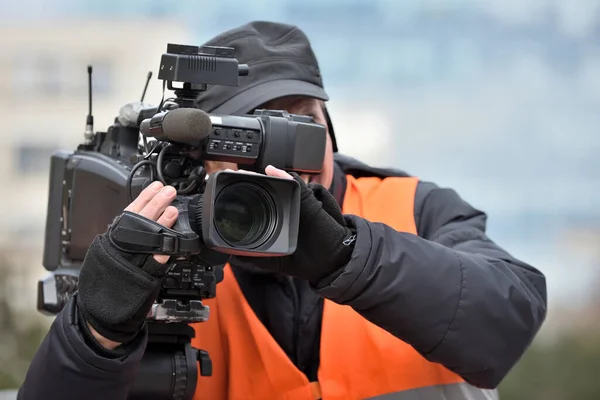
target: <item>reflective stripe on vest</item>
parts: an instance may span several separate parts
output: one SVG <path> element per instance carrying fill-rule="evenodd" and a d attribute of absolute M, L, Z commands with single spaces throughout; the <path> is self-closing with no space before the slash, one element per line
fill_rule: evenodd
<path fill-rule="evenodd" d="M 243 295 L 228 265 L 224 272 L 224 280 L 218 285 L 216 298 L 205 302 L 210 308 L 210 319 L 206 322 L 194 325 L 196 337 L 192 342 L 193 346 L 208 351 L 213 361 L 213 377 L 198 377 L 197 389 L 194 399 L 229 400 L 254 399 L 263 400 L 349 400 L 353 399 L 450 400 L 481 400 L 496 399 L 496 391 L 481 390 L 465 383 L 463 379 L 439 364 L 430 363 L 410 346 L 362 317 L 349 306 L 343 306 L 325 299 L 322 322 L 320 363 L 317 382 L 310 382 L 294 365 L 257 317 Z M 355 178 L 348 176 L 343 212 L 359 216 L 373 222 L 382 222 L 399 231 L 416 234 L 414 215 L 414 200 L 418 178 Z"/>
<path fill-rule="evenodd" d="M 445 399 L 452 400 L 456 399 L 473 400 L 499 400 L 498 392 L 495 390 L 482 390 L 465 383 L 458 383 L 460 384 L 443 385 L 426 387 L 405 391 L 380 395 L 365 400 L 436 400 Z"/>

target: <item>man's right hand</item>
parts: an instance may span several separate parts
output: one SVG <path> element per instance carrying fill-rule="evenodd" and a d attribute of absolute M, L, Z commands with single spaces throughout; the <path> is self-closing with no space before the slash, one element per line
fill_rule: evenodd
<path fill-rule="evenodd" d="M 139 332 L 158 293 L 167 269 L 166 265 L 170 256 L 162 255 L 149 256 L 129 254 L 118 250 L 111 243 L 106 234 L 97 236 L 88 250 L 79 275 L 78 292 L 78 306 L 89 327 L 92 334 L 101 345 L 108 349 L 113 349 L 122 343 L 132 340 Z M 140 194 L 125 210 L 135 213 L 159 223 L 168 228 L 172 227 L 178 216 L 178 210 L 170 205 L 177 193 L 172 186 L 164 186 L 159 182 L 154 182 L 145 189 Z"/>

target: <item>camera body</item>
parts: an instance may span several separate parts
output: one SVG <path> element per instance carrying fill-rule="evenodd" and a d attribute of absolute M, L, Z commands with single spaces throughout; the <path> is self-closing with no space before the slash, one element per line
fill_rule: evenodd
<path fill-rule="evenodd" d="M 292 255 L 296 247 L 300 205 L 300 186 L 295 180 L 229 171 L 207 174 L 203 163 L 208 160 L 235 162 L 243 169 L 262 172 L 268 164 L 290 171 L 318 174 L 322 168 L 326 138 L 326 128 L 305 116 L 291 115 L 284 111 L 258 110 L 251 116 L 208 116 L 201 123 L 203 131 L 181 132 L 181 126 L 190 126 L 190 121 L 179 121 L 187 115 L 199 116 L 200 110 L 181 112 L 177 110 L 194 108 L 195 98 L 208 85 L 238 85 L 238 77 L 248 73 L 247 66 L 238 64 L 230 48 L 185 46 L 169 44 L 161 60 L 159 77 L 175 92 L 175 98 L 160 103 L 157 107 L 143 108 L 133 117 L 121 114 L 106 132 L 92 132 L 93 120 L 90 110 L 84 142 L 74 151 L 59 151 L 50 158 L 49 192 L 43 260 L 44 268 L 52 273 L 38 282 L 38 311 L 50 315 L 58 313 L 77 289 L 78 272 L 93 239 L 117 223 L 123 238 L 120 242 L 123 250 L 138 253 L 171 255 L 170 266 L 158 297 L 148 317 L 150 321 L 184 323 L 203 322 L 209 318 L 209 310 L 201 300 L 215 297 L 217 284 L 222 278 L 222 268 L 232 255 L 263 257 Z M 180 212 L 172 229 L 155 227 L 122 211 L 147 185 L 156 180 L 175 187 L 178 192 L 173 204 Z M 173 82 L 183 82 L 182 88 L 173 88 Z"/>

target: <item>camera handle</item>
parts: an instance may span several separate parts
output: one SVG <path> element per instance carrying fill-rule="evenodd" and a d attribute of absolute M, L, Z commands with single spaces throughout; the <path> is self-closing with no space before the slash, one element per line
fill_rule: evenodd
<path fill-rule="evenodd" d="M 191 341 L 195 334 L 194 329 L 188 323 L 204 321 L 208 318 L 208 311 L 199 299 L 202 295 L 194 293 L 197 297 L 184 300 L 170 297 L 162 299 L 158 312 L 159 320 L 147 319 L 148 341 L 139 370 L 127 400 L 192 400 L 196 389 L 198 373 L 202 376 L 212 376 L 212 362 L 207 351 L 191 347 Z M 108 231 L 108 237 L 114 246 L 125 252 L 141 254 L 164 254 L 188 260 L 173 261 L 173 266 L 179 263 L 191 263 L 204 266 L 213 274 L 207 285 L 208 297 L 214 297 L 210 286 L 223 280 L 218 267 L 213 272 L 213 266 L 224 265 L 230 256 L 203 247 L 197 234 L 188 229 L 186 199 L 179 198 L 172 203 L 178 207 L 180 215 L 174 228 L 182 228 L 183 232 L 165 227 L 141 215 L 126 211 L 115 218 Z M 184 304 L 183 311 L 178 307 Z M 173 319 L 177 322 L 165 322 Z"/>
<path fill-rule="evenodd" d="M 127 400 L 192 400 L 196 389 L 198 373 L 202 376 L 212 376 L 212 362 L 207 351 L 191 347 L 191 341 L 196 332 L 188 323 L 204 321 L 208 318 L 207 310 L 198 297 L 185 300 L 174 298 L 163 298 L 157 315 L 159 320 L 147 319 L 148 341 L 139 370 Z M 109 228 L 108 235 L 113 245 L 125 252 L 144 254 L 166 254 L 178 258 L 185 257 L 188 261 L 179 261 L 205 266 L 214 276 L 208 284 L 208 292 L 212 292 L 210 282 L 215 284 L 223 280 L 218 267 L 215 272 L 212 266 L 222 265 L 227 262 L 229 256 L 202 247 L 199 237 L 192 231 L 181 232 L 168 228 L 140 215 L 126 211 L 117 216 Z M 180 219 L 187 219 L 187 209 L 183 201 L 174 202 L 180 211 L 179 223 L 184 229 L 190 224 L 184 224 Z M 186 305 L 183 310 L 178 310 L 181 303 Z M 165 322 L 173 319 L 177 322 Z"/>
<path fill-rule="evenodd" d="M 147 347 L 137 375 L 127 400 L 191 400 L 196 390 L 198 370 L 202 376 L 212 376 L 212 362 L 208 352 L 191 347 L 191 340 L 195 335 L 194 329 L 190 325 L 182 323 L 165 323 L 147 322 L 149 334 Z"/>
<path fill-rule="evenodd" d="M 180 256 L 187 256 L 200 253 L 201 247 L 198 235 L 192 232 L 181 233 L 173 229 L 167 228 L 154 221 L 135 213 L 125 211 L 117 216 L 109 228 L 108 235 L 111 242 L 115 247 L 124 252 L 140 254 L 160 254 Z"/>

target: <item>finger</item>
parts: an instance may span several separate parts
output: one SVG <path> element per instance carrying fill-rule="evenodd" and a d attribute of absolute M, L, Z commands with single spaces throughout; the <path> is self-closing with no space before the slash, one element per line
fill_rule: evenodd
<path fill-rule="evenodd" d="M 157 223 L 164 226 L 168 228 L 171 228 L 177 219 L 178 215 L 178 211 L 176 207 L 172 206 L 168 206 L 159 218 L 158 217 Z"/>
<path fill-rule="evenodd" d="M 164 185 L 159 181 L 155 181 L 143 190 L 124 210 L 135 213 L 139 213 L 152 199 L 160 190 Z"/>
<path fill-rule="evenodd" d="M 270 165 L 265 168 L 265 172 L 267 175 L 277 177 L 289 179 L 294 179 L 291 175 L 284 171 L 280 169 L 276 168 L 271 165 Z"/>
<path fill-rule="evenodd" d="M 253 171 L 242 170 L 238 170 L 236 171 L 231 171 L 234 172 L 247 174 L 256 175 L 262 175 L 258 173 Z"/>
<path fill-rule="evenodd" d="M 178 210 L 173 206 L 168 206 L 162 214 L 158 219 L 157 222 L 162 225 L 169 228 L 173 226 L 173 225 L 177 219 L 178 215 Z M 154 259 L 158 262 L 164 264 L 168 262 L 170 256 L 166 255 L 154 255 Z"/>
<path fill-rule="evenodd" d="M 155 221 L 158 219 L 176 196 L 176 191 L 174 187 L 170 186 L 166 186 L 161 189 L 161 191 L 154 196 L 144 207 L 139 213 L 140 215 L 152 220 Z"/>
<path fill-rule="evenodd" d="M 165 255 L 153 255 L 154 258 L 158 263 L 165 264 L 167 263 L 170 257 L 171 256 Z"/>
<path fill-rule="evenodd" d="M 221 172 L 239 173 L 251 174 L 256 175 L 262 175 L 258 173 L 257 172 L 240 169 L 236 170 L 228 169 L 226 169 Z"/>

